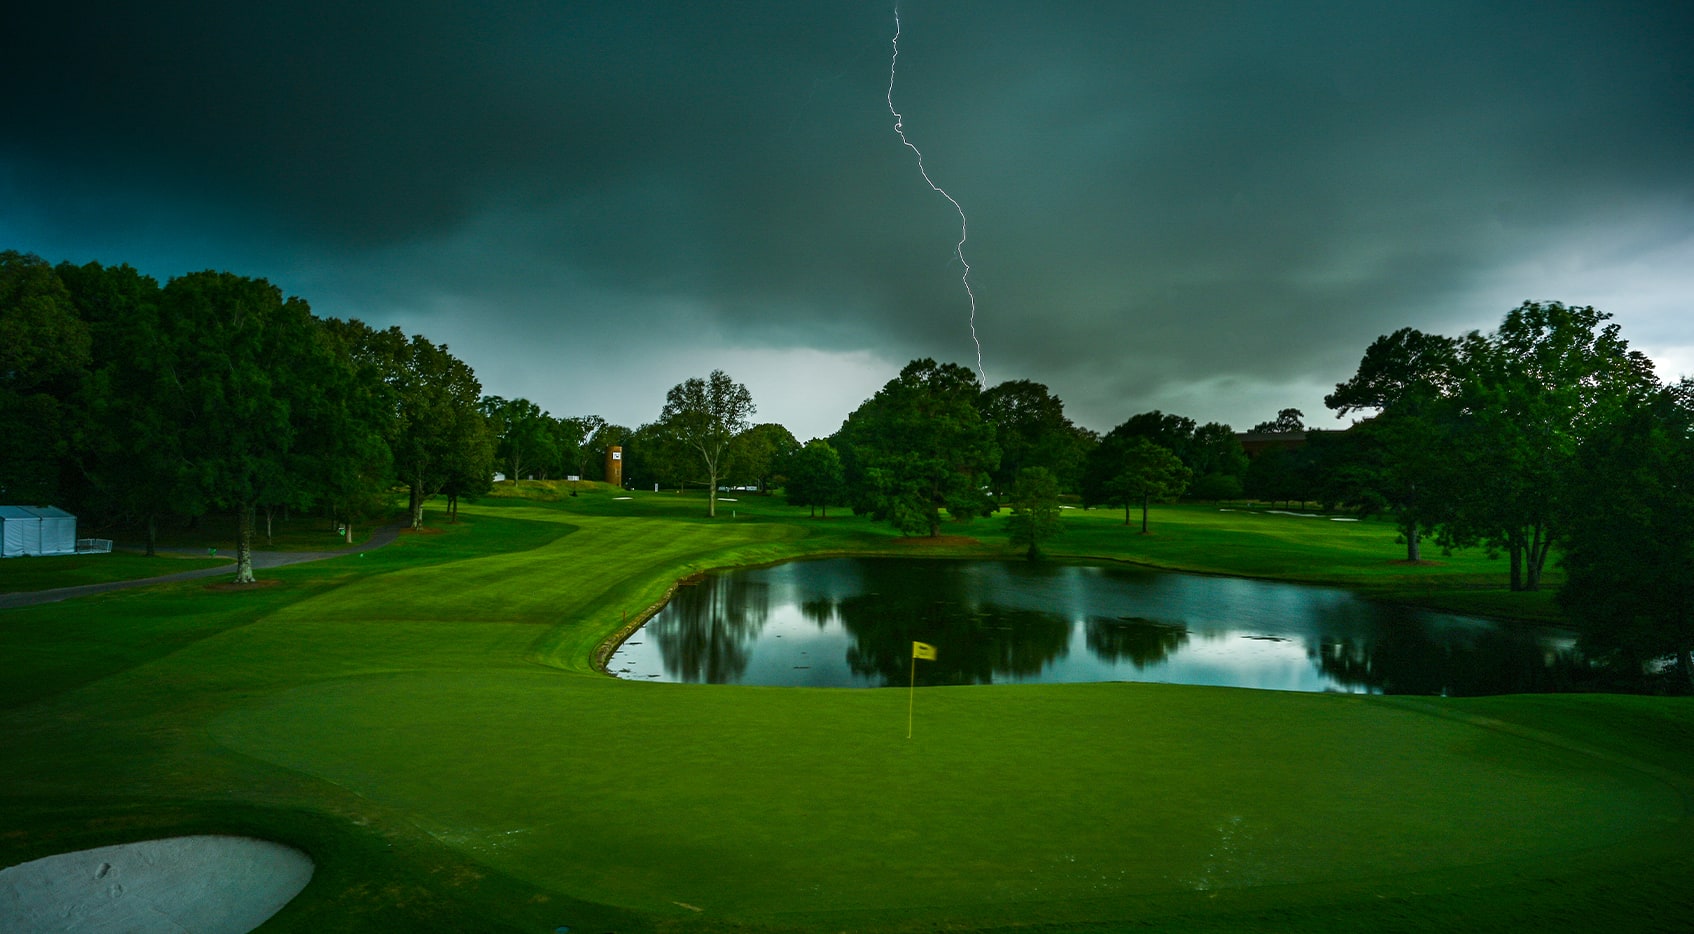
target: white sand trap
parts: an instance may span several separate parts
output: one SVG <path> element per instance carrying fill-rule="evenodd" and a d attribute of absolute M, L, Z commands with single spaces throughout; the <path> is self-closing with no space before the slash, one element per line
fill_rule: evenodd
<path fill-rule="evenodd" d="M 185 836 L 85 850 L 47 857 L 0 870 L 0 930 L 14 934 L 57 932 L 164 934 L 244 934 L 263 924 L 301 891 L 313 875 L 314 863 L 304 852 L 277 843 L 233 836 Z"/>

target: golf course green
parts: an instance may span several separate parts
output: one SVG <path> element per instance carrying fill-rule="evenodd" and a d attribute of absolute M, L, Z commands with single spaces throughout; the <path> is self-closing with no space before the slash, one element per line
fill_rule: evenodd
<path fill-rule="evenodd" d="M 908 740 L 906 691 L 737 687 L 619 682 L 595 668 L 608 642 L 659 604 L 679 579 L 712 568 L 823 554 L 1011 555 L 1000 517 L 950 528 L 944 541 L 908 540 L 859 518 L 811 519 L 770 499 L 745 497 L 708 521 L 702 497 L 596 489 L 572 498 L 540 485 L 462 506 L 461 520 L 375 550 L 262 573 L 260 585 L 234 589 L 196 580 L 0 612 L 0 866 L 107 844 L 192 833 L 247 834 L 309 852 L 317 875 L 263 930 L 621 931 L 1168 931 L 1687 930 L 1693 923 L 1694 701 L 1610 695 L 1395 698 L 1118 683 L 919 689 Z M 1190 506 L 1156 510 L 1150 537 L 1123 526 L 1121 513 L 1068 511 L 1051 553 L 1348 586 L 1371 595 L 1465 612 L 1550 619 L 1546 595 L 1505 593 L 1502 563 L 1464 553 L 1419 566 L 1400 565 L 1391 525 Z"/>

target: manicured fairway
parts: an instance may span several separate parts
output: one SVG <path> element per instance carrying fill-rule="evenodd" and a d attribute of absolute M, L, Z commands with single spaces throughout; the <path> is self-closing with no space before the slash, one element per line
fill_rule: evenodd
<path fill-rule="evenodd" d="M 621 683 L 591 670 L 595 648 L 681 576 L 719 565 L 814 553 L 913 549 L 858 520 L 779 519 L 768 503 L 710 523 L 673 497 L 607 495 L 465 507 L 466 523 L 382 550 L 274 572 L 281 584 L 238 594 L 192 584 L 0 613 L 0 643 L 18 652 L 0 697 L 0 866 L 51 853 L 166 833 L 220 831 L 259 834 L 307 849 L 321 870 L 267 930 L 1686 930 L 1694 907 L 1694 706 L 1686 700 L 1562 695 L 1468 700 L 1296 694 L 1142 684 L 937 688 L 918 691 L 915 736 L 907 741 L 903 690 L 806 690 Z M 1351 541 L 1371 529 L 1333 530 L 1287 517 L 1236 517 L 1247 563 L 1266 564 L 1271 529 L 1321 560 L 1326 540 Z M 1158 545 L 1200 556 L 1229 538 L 1227 526 L 1197 514 Z M 1333 559 L 1306 576 L 1390 577 L 1379 556 L 1329 544 Z M 1108 522 L 1076 530 L 1079 547 L 1133 557 Z M 1448 567 L 1455 591 L 1476 587 L 1470 567 Z M 971 528 L 983 552 L 998 540 L 990 523 Z"/>

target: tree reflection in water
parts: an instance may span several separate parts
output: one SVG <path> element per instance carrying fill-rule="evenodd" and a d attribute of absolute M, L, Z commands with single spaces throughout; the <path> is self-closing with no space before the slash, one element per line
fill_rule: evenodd
<path fill-rule="evenodd" d="M 802 615 L 815 623 L 820 630 L 824 629 L 835 620 L 837 609 L 835 600 L 828 597 L 817 597 L 800 601 L 799 608 Z"/>
<path fill-rule="evenodd" d="M 1022 681 L 1145 680 L 1297 690 L 1466 695 L 1555 690 L 1569 686 L 1569 636 L 1548 630 L 1372 604 L 1342 590 L 1116 567 L 1017 562 L 862 559 L 815 560 L 707 576 L 696 585 L 680 587 L 670 604 L 614 656 L 612 668 L 633 677 L 697 682 L 825 686 L 904 686 L 911 676 L 911 643 L 918 640 L 938 647 L 938 659 L 916 666 L 919 684 L 982 684 Z"/>
<path fill-rule="evenodd" d="M 1581 663 L 1572 649 L 1551 647 L 1530 627 L 1498 624 L 1476 625 L 1441 625 L 1429 618 L 1385 606 L 1367 634 L 1359 634 L 1359 619 L 1331 619 L 1326 635 L 1305 651 L 1318 668 L 1344 688 L 1373 693 L 1419 693 L 1449 697 L 1479 697 L 1501 693 L 1538 693 L 1568 690 Z"/>
<path fill-rule="evenodd" d="M 902 606 L 879 598 L 843 600 L 839 607 L 841 622 L 851 641 L 846 656 L 851 671 L 885 685 L 906 684 L 914 676 L 910 667 L 912 641 L 920 641 L 943 647 L 935 660 L 917 667 L 916 679 L 919 684 L 990 684 L 1003 679 L 1035 676 L 1068 651 L 1070 624 L 1056 614 L 991 607 L 979 607 L 962 599 L 931 601 L 927 607 Z"/>
<path fill-rule="evenodd" d="M 697 583 L 679 587 L 667 606 L 665 625 L 643 627 L 659 645 L 666 672 L 678 680 L 691 682 L 728 683 L 738 680 L 746 670 L 750 648 L 763 629 L 770 615 L 770 588 L 767 583 L 738 576 L 714 576 Z"/>
<path fill-rule="evenodd" d="M 1189 634 L 1186 627 L 1139 618 L 1119 619 L 1092 617 L 1086 623 L 1086 645 L 1097 657 L 1110 662 L 1129 661 L 1137 671 L 1162 663 L 1188 642 Z"/>

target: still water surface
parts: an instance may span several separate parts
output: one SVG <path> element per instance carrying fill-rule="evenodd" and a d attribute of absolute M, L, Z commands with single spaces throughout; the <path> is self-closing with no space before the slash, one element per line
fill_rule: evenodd
<path fill-rule="evenodd" d="M 708 574 L 698 583 L 680 587 L 672 601 L 618 649 L 607 667 L 626 679 L 787 686 L 905 686 L 911 676 L 910 642 L 923 641 L 938 647 L 938 659 L 916 665 L 919 684 L 1146 681 L 1288 690 L 1465 695 L 1548 690 L 1561 656 L 1569 654 L 1574 640 L 1566 632 L 1365 602 L 1346 590 L 1124 567 L 1022 562 L 849 558 L 792 562 L 772 567 Z"/>

